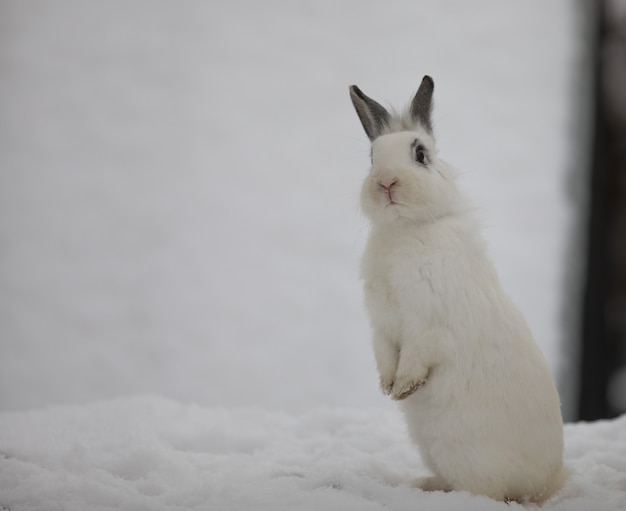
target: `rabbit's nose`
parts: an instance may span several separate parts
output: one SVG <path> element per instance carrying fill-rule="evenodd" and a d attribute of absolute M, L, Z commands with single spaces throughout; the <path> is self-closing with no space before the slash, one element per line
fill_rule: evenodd
<path fill-rule="evenodd" d="M 387 191 L 391 191 L 392 187 L 393 187 L 398 183 L 398 179 L 396 178 L 391 178 L 393 179 L 385 180 L 379 180 L 378 185 Z"/>

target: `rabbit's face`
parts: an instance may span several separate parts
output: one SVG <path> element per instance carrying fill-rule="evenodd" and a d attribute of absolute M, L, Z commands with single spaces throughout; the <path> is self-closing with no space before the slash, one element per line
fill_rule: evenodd
<path fill-rule="evenodd" d="M 363 185 L 361 197 L 361 204 L 364 212 L 374 223 L 385 223 L 403 219 L 423 221 L 439 217 L 449 212 L 456 194 L 456 189 L 445 167 L 437 158 L 433 138 L 424 130 L 385 134 L 376 138 L 372 144 L 372 166 L 370 172 Z"/>

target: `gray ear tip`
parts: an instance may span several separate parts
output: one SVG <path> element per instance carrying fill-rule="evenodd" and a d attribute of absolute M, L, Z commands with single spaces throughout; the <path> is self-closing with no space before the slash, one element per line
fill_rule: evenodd
<path fill-rule="evenodd" d="M 349 87 L 349 91 L 351 96 L 355 96 L 361 98 L 362 100 L 364 95 L 362 92 L 356 85 L 350 85 Z"/>
<path fill-rule="evenodd" d="M 421 85 L 424 86 L 424 85 L 428 85 L 430 89 L 434 89 L 434 81 L 432 77 L 428 75 L 424 75 Z"/>

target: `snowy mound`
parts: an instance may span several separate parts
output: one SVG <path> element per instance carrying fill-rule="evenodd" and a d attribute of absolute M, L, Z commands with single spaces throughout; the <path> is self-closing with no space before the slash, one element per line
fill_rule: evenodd
<path fill-rule="evenodd" d="M 110 509 L 139 510 L 331 510 L 510 510 L 524 506 L 500 503 L 465 493 L 427 493 L 405 486 L 407 481 L 426 472 L 407 437 L 400 413 L 385 410 L 319 409 L 297 417 L 258 409 L 210 409 L 154 398 L 143 397 L 82 406 L 59 407 L 27 412 L 0 414 L 0 509 L 13 511 L 32 510 L 87 510 Z M 566 462 L 575 471 L 565 489 L 545 505 L 543 509 L 579 510 L 626 509 L 626 416 L 611 422 L 566 425 Z"/>

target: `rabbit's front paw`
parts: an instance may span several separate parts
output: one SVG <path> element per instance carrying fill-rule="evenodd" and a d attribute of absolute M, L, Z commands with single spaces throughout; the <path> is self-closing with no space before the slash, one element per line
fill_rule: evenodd
<path fill-rule="evenodd" d="M 426 379 L 414 379 L 407 377 L 403 378 L 399 378 L 394 384 L 390 392 L 392 399 L 397 400 L 401 400 L 405 399 L 411 395 L 426 384 Z"/>
<path fill-rule="evenodd" d="M 390 395 L 394 386 L 394 379 L 392 378 L 388 378 L 380 376 L 380 388 L 383 394 L 388 395 Z"/>

